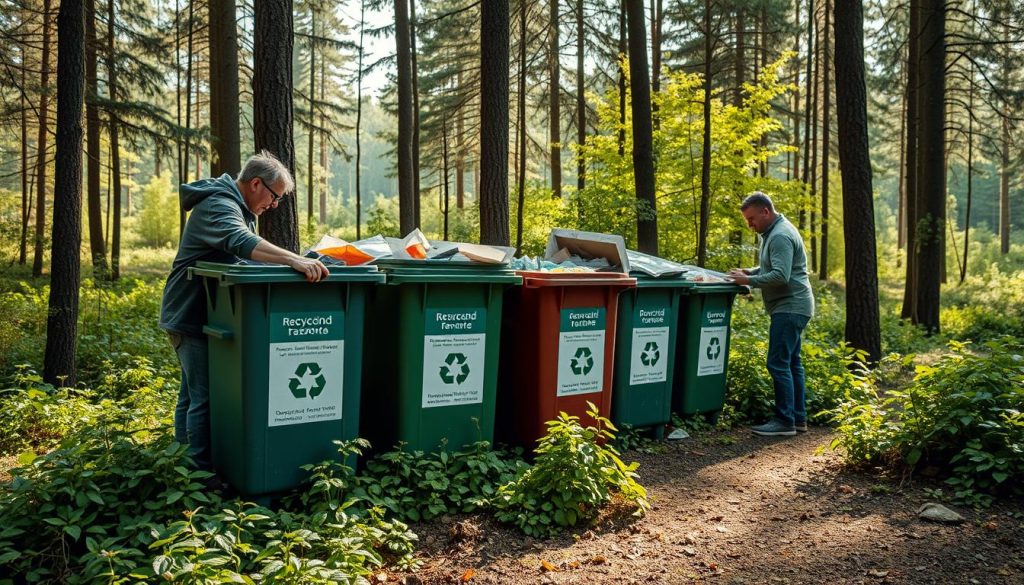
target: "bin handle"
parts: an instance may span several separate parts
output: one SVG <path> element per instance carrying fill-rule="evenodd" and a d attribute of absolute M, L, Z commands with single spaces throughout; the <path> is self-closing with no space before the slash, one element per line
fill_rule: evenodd
<path fill-rule="evenodd" d="M 221 327 L 209 325 L 205 325 L 203 328 L 203 333 L 210 337 L 211 337 L 225 341 L 229 341 L 233 340 L 233 333 L 232 331 Z"/>

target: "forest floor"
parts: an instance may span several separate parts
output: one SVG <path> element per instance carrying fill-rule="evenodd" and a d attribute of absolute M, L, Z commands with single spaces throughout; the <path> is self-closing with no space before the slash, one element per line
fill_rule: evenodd
<path fill-rule="evenodd" d="M 449 583 L 556 583 L 619 584 L 708 582 L 725 584 L 912 583 L 1018 584 L 1024 582 L 1024 501 L 1003 501 L 982 511 L 952 507 L 966 518 L 958 525 L 933 524 L 917 518 L 918 508 L 929 499 L 926 490 L 942 486 L 926 478 L 903 481 L 877 470 L 854 471 L 844 466 L 836 452 L 818 450 L 832 439 L 828 429 L 814 429 L 792 438 L 759 438 L 744 429 L 708 433 L 659 448 L 657 453 L 627 452 L 626 459 L 640 461 L 641 483 L 647 488 L 654 508 L 643 518 L 633 518 L 627 509 L 613 507 L 592 526 L 549 540 L 533 540 L 485 515 L 453 517 L 411 527 L 419 536 L 423 566 L 414 573 L 377 575 L 377 581 L 418 585 Z"/>

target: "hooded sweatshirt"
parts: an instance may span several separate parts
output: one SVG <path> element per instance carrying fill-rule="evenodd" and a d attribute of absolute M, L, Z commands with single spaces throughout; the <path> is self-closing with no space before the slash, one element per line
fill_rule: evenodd
<path fill-rule="evenodd" d="M 227 173 L 218 178 L 204 179 L 180 186 L 179 192 L 182 208 L 191 212 L 181 237 L 178 250 L 164 289 L 159 326 L 169 332 L 192 336 L 203 336 L 202 329 L 207 320 L 207 309 L 201 279 L 188 280 L 188 268 L 200 261 L 231 263 L 241 258 L 249 259 L 253 250 L 262 239 L 254 233 L 256 216 L 249 210 L 233 178 Z"/>

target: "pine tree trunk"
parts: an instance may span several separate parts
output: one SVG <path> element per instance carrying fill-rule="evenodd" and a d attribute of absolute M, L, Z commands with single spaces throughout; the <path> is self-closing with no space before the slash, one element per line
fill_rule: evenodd
<path fill-rule="evenodd" d="M 364 53 L 365 13 L 365 0 L 359 0 L 360 10 L 357 79 L 357 104 L 355 134 L 356 151 L 355 164 L 355 192 L 356 214 L 355 219 L 357 240 L 361 239 L 361 223 L 362 219 L 361 198 L 361 141 L 362 99 L 363 61 Z"/>
<path fill-rule="evenodd" d="M 817 222 L 818 180 L 819 160 L 818 156 L 819 150 L 819 107 L 821 51 L 821 32 L 818 22 L 818 16 L 816 11 L 813 15 L 815 26 L 815 37 L 813 58 L 814 68 L 812 83 L 811 130 L 810 198 L 807 203 L 809 208 L 809 230 L 811 273 L 817 272 L 818 257 L 817 244 Z"/>
<path fill-rule="evenodd" d="M 449 238 L 449 156 L 448 145 L 447 118 L 446 114 L 442 121 L 442 170 L 443 192 L 443 238 L 446 242 Z"/>
<path fill-rule="evenodd" d="M 904 61 L 904 67 L 901 76 L 902 85 L 905 89 L 902 93 L 901 106 L 900 135 L 900 153 L 898 194 L 899 200 L 897 214 L 898 250 L 904 249 L 906 245 L 906 218 L 905 220 L 907 195 L 906 190 L 906 157 L 907 129 L 906 125 L 907 114 L 906 65 Z"/>
<path fill-rule="evenodd" d="M 966 277 L 968 262 L 970 223 L 972 207 L 973 187 L 974 147 L 974 118 L 972 114 L 974 106 L 975 84 L 975 76 L 974 63 L 970 63 L 968 107 L 967 109 L 968 127 L 967 137 L 968 143 L 967 166 L 967 187 L 964 226 L 964 242 L 962 263 L 960 267 L 959 283 L 963 283 Z"/>
<path fill-rule="evenodd" d="M 921 7 L 920 68 L 920 148 L 918 164 L 919 188 L 918 196 L 919 228 L 916 245 L 919 250 L 917 276 L 917 323 L 931 333 L 938 333 L 940 329 L 939 317 L 940 285 L 946 205 L 945 148 L 945 31 L 946 8 L 944 0 L 925 0 Z"/>
<path fill-rule="evenodd" d="M 634 181 L 637 204 L 637 242 L 639 251 L 653 255 L 658 255 L 658 240 L 655 175 L 654 169 L 649 70 L 647 58 L 644 7 L 643 0 L 627 0 L 627 17 L 629 53 L 631 108 L 632 117 Z"/>
<path fill-rule="evenodd" d="M 41 88 L 38 114 L 39 122 L 37 142 L 38 159 L 37 166 L 36 204 L 35 208 L 36 220 L 34 242 L 34 255 L 32 273 L 34 277 L 42 276 L 44 248 L 44 236 L 46 224 L 46 176 L 47 160 L 46 156 L 48 135 L 49 81 L 51 25 L 50 19 L 51 5 L 51 0 L 43 0 L 42 19 L 42 47 L 40 87 Z"/>
<path fill-rule="evenodd" d="M 1003 115 L 1002 120 L 1002 138 L 1000 142 L 1000 178 L 999 201 L 999 219 L 1000 253 L 1004 255 L 1009 253 L 1010 245 L 1010 191 L 1009 186 L 1011 169 L 1010 168 L 1010 148 L 1011 140 L 1009 130 L 1009 119 Z"/>
<path fill-rule="evenodd" d="M 625 68 L 622 63 L 626 59 L 628 50 L 627 43 L 626 10 L 626 0 L 620 0 L 619 5 L 619 33 L 617 58 L 619 62 L 618 69 L 619 124 L 619 129 L 617 138 L 618 150 L 618 156 L 623 157 L 625 153 L 625 144 L 626 140 L 625 129 L 627 97 Z"/>
<path fill-rule="evenodd" d="M 480 185 L 477 196 L 480 208 L 480 244 L 509 246 L 508 163 L 509 39 L 509 0 L 489 0 L 481 5 L 481 39 L 480 54 L 481 58 L 480 167 Z"/>
<path fill-rule="evenodd" d="M 262 0 L 255 4 L 254 33 L 259 42 L 255 43 L 253 87 L 254 115 L 253 121 L 255 150 L 267 150 L 275 155 L 294 176 L 295 154 L 293 131 L 293 84 L 292 65 L 293 43 L 293 5 L 291 0 Z M 296 201 L 294 196 L 282 198 L 277 208 L 263 213 L 259 222 L 259 233 L 270 242 L 294 252 L 299 251 L 298 227 Z"/>
<path fill-rule="evenodd" d="M 418 227 L 416 220 L 416 202 L 419 195 L 415 192 L 414 131 L 414 119 L 408 0 L 395 0 L 395 35 L 396 39 L 398 118 L 397 157 L 398 166 L 397 171 L 399 190 L 399 220 L 402 236 Z"/>
<path fill-rule="evenodd" d="M 458 209 L 463 209 L 465 200 L 465 175 L 466 171 L 465 164 L 466 148 L 465 139 L 464 112 L 462 106 L 456 110 L 456 158 L 456 205 Z M 457 75 L 457 83 L 460 88 L 462 85 L 462 75 L 460 71 Z"/>
<path fill-rule="evenodd" d="M 181 28 L 181 13 L 179 0 L 175 0 L 175 71 L 176 123 L 180 128 L 182 124 L 181 68 L 180 60 Z M 183 152 L 183 142 L 180 136 L 175 136 L 176 149 L 177 179 L 178 184 L 186 182 L 185 160 Z M 179 239 L 184 229 L 186 221 L 186 212 L 179 199 Z"/>
<path fill-rule="evenodd" d="M 57 57 L 57 105 L 54 208 L 51 261 L 52 265 L 48 309 L 46 345 L 44 357 L 44 380 L 55 386 L 74 386 L 77 382 L 75 365 L 79 300 L 82 190 L 82 144 L 83 138 L 82 115 L 85 91 L 85 8 L 83 0 L 61 0 L 57 19 L 58 40 Z"/>
<path fill-rule="evenodd" d="M 328 184 L 328 158 L 326 134 L 326 121 L 325 114 L 321 110 L 320 117 L 320 127 L 319 131 L 320 143 L 320 158 L 319 162 L 321 171 L 319 206 L 320 224 L 327 224 L 327 202 L 329 193 Z M 325 91 L 326 72 L 325 59 L 322 57 L 320 67 L 320 103 L 325 103 L 326 96 Z"/>
<path fill-rule="evenodd" d="M 20 92 L 21 143 L 20 147 L 21 157 L 21 228 L 19 244 L 19 252 L 18 265 L 24 265 L 27 260 L 27 239 L 28 225 L 30 217 L 31 197 L 29 189 L 29 176 L 31 172 L 29 168 L 28 157 L 28 103 L 26 97 L 26 92 Z M 21 87 L 26 88 L 26 51 L 23 44 L 20 48 L 21 76 Z"/>
<path fill-rule="evenodd" d="M 417 58 L 416 5 L 416 0 L 408 0 L 410 15 L 410 56 L 413 110 L 413 128 L 412 147 L 413 165 L 415 222 L 418 227 L 422 222 L 421 213 L 421 184 L 420 161 L 420 111 Z"/>
<path fill-rule="evenodd" d="M 238 46 L 235 7 L 235 0 L 209 0 L 210 23 L 209 28 L 211 155 L 210 166 L 211 174 L 216 177 L 224 173 L 236 176 L 241 169 L 239 110 Z"/>
<path fill-rule="evenodd" d="M 800 114 L 799 110 L 800 102 L 800 87 L 799 83 L 800 61 L 800 35 L 798 33 L 794 35 L 794 85 L 792 109 L 793 113 L 792 118 L 795 151 L 793 153 L 793 159 L 792 172 L 787 179 L 793 179 L 799 177 L 800 161 Z M 795 16 L 795 30 L 800 31 L 800 0 L 794 0 Z"/>
<path fill-rule="evenodd" d="M 877 363 L 881 357 L 881 344 L 872 183 L 872 170 L 870 161 L 863 39 L 863 8 L 860 0 L 835 0 L 835 50 L 838 139 L 842 186 L 844 222 L 846 295 L 846 317 L 845 338 L 851 346 L 866 351 L 870 362 Z"/>
<path fill-rule="evenodd" d="M 804 123 L 805 121 L 804 164 L 801 177 L 804 184 L 805 199 L 810 190 L 811 176 L 811 154 L 813 146 L 811 139 L 812 134 L 811 130 L 813 113 L 812 100 L 813 91 L 812 70 L 815 52 L 815 0 L 808 0 L 807 37 L 807 54 L 805 78 L 806 87 Z M 799 215 L 799 228 L 802 233 L 805 229 L 807 224 L 807 207 L 804 201 L 801 201 Z"/>
<path fill-rule="evenodd" d="M 656 96 L 660 91 L 660 71 L 662 64 L 661 48 L 662 44 L 663 2 L 662 0 L 651 0 L 651 80 L 652 96 Z M 654 131 L 660 128 L 660 122 L 658 112 L 658 104 L 656 99 L 652 99 L 652 122 Z M 582 15 L 582 0 L 580 0 L 580 10 Z M 582 32 L 582 16 L 581 18 L 580 26 Z"/>
<path fill-rule="evenodd" d="M 828 280 L 829 192 L 830 155 L 831 147 L 831 125 L 830 121 L 831 105 L 831 96 L 830 71 L 831 59 L 830 50 L 831 16 L 832 5 L 830 0 L 825 1 L 824 28 L 823 65 L 823 101 L 824 99 L 822 130 L 822 188 L 821 211 L 821 230 L 820 240 L 821 250 L 819 266 L 819 278 L 823 281 Z"/>
<path fill-rule="evenodd" d="M 576 0 L 577 52 L 576 84 L 577 88 L 576 104 L 577 132 L 577 143 L 581 150 L 577 155 L 577 192 L 582 191 L 585 187 L 586 161 L 582 151 L 586 141 L 586 109 L 584 63 L 584 44 L 585 36 L 583 0 Z"/>
<path fill-rule="evenodd" d="M 907 79 L 907 119 L 906 156 L 906 210 L 905 214 L 907 259 L 904 297 L 901 313 L 902 318 L 917 322 L 917 310 L 918 230 L 918 179 L 919 111 L 920 56 L 921 12 L 920 0 L 910 0 L 908 44 Z"/>
<path fill-rule="evenodd" d="M 107 263 L 102 221 L 102 207 L 100 193 L 100 123 L 97 102 L 97 39 L 95 23 L 95 0 L 85 0 L 85 50 L 86 94 L 85 100 L 87 148 L 87 208 L 91 258 L 95 279 L 101 281 L 107 279 Z"/>
<path fill-rule="evenodd" d="M 550 82 L 549 93 L 549 139 L 552 197 L 556 199 L 561 198 L 561 186 L 562 182 L 560 148 L 561 141 L 560 128 L 560 68 L 559 7 L 559 0 L 548 0 L 549 4 L 549 78 Z"/>
<path fill-rule="evenodd" d="M 735 33 L 736 38 L 735 63 L 736 88 L 733 98 L 734 105 L 738 106 L 742 105 L 743 97 L 743 85 L 746 81 L 745 75 L 746 71 L 746 51 L 745 30 L 746 26 L 745 17 L 745 12 L 743 3 L 739 3 L 736 8 Z"/>
<path fill-rule="evenodd" d="M 314 6 L 311 10 L 311 29 L 309 43 L 310 66 L 309 71 L 309 114 L 307 139 L 307 225 L 313 225 L 315 203 L 315 191 L 314 186 L 315 182 L 314 163 L 315 147 L 314 149 L 315 130 L 316 60 L 316 9 Z"/>
<path fill-rule="evenodd" d="M 711 117 L 713 45 L 711 34 L 711 0 L 704 0 L 703 24 L 704 46 L 704 72 L 702 150 L 701 186 L 698 236 L 696 255 L 698 266 L 705 267 L 707 260 L 707 246 L 710 212 L 711 134 Z"/>
<path fill-rule="evenodd" d="M 111 280 L 118 280 L 120 276 L 120 250 L 122 205 L 118 115 L 113 111 L 109 111 L 108 116 L 109 134 L 111 157 L 113 211 L 111 233 L 111 255 L 110 276 Z M 115 49 L 114 32 L 116 28 L 116 18 L 115 14 L 116 0 L 108 0 L 108 26 L 106 63 L 108 71 L 108 92 L 110 101 L 118 101 L 117 69 L 115 61 Z"/>
<path fill-rule="evenodd" d="M 527 71 L 526 49 L 527 45 L 527 2 L 520 0 L 519 37 L 519 73 L 517 103 L 517 132 L 518 142 L 517 153 L 518 157 L 517 166 L 517 208 L 516 231 L 516 248 L 517 254 L 522 254 L 522 249 L 525 197 L 526 153 L 527 138 L 526 115 Z M 579 207 L 582 209 L 582 200 Z"/>

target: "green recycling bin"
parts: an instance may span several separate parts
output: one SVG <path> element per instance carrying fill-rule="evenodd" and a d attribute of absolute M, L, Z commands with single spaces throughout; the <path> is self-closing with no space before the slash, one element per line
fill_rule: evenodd
<path fill-rule="evenodd" d="M 680 299 L 680 330 L 676 351 L 676 373 L 673 384 L 673 411 L 683 415 L 702 414 L 714 422 L 724 407 L 730 336 L 731 311 L 735 295 L 749 293 L 749 288 L 727 282 L 711 283 L 697 282 L 693 288 L 685 289 Z"/>
<path fill-rule="evenodd" d="M 369 440 L 377 453 L 390 450 L 400 442 L 412 450 L 458 449 L 480 440 L 493 441 L 503 293 L 508 286 L 520 284 L 522 279 L 504 265 L 488 265 L 439 260 L 380 260 L 377 264 L 387 276 L 386 285 L 377 287 L 370 293 L 367 316 L 361 436 Z"/>
<path fill-rule="evenodd" d="M 616 345 L 614 383 L 612 397 L 612 421 L 618 426 L 627 425 L 638 428 L 651 427 L 656 438 L 662 438 L 664 427 L 671 419 L 673 378 L 681 298 L 683 293 L 694 288 L 695 283 L 678 276 L 659 278 L 634 274 L 637 280 L 637 288 L 624 290 L 619 296 L 619 309 Z"/>
<path fill-rule="evenodd" d="M 331 267 L 329 277 L 318 283 L 307 283 L 303 276 L 287 266 L 201 263 L 190 269 L 190 278 L 203 278 L 209 320 L 203 331 L 209 339 L 211 437 L 213 462 L 218 472 L 245 497 L 266 497 L 298 486 L 307 476 L 300 466 L 339 457 L 334 441 L 358 437 L 365 291 L 386 278 L 374 267 Z"/>

